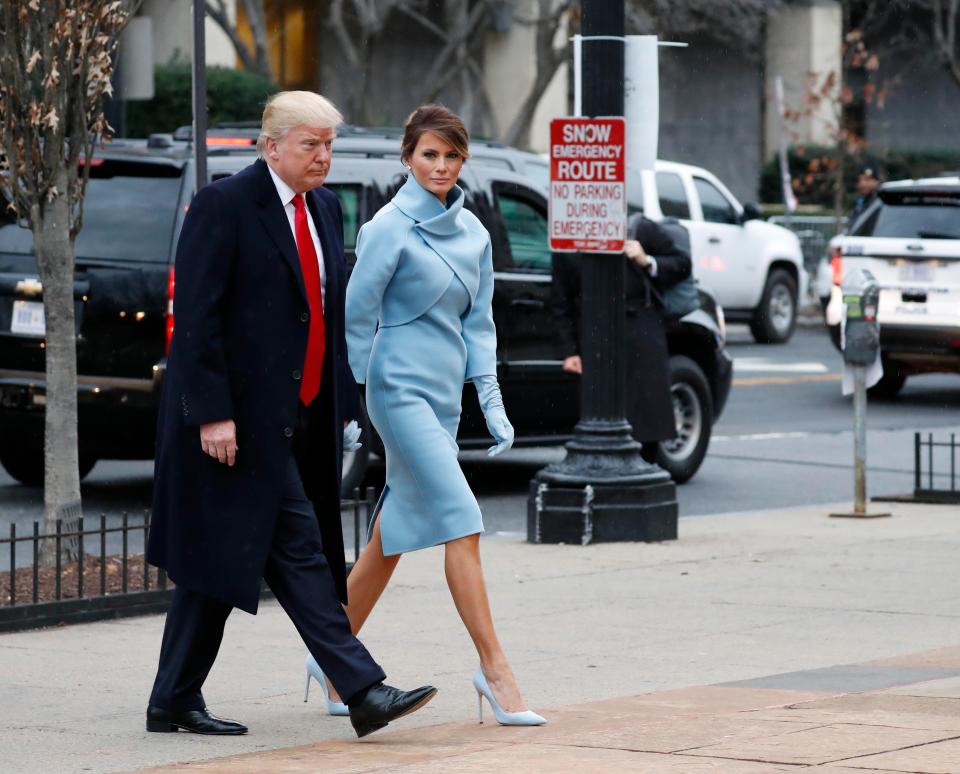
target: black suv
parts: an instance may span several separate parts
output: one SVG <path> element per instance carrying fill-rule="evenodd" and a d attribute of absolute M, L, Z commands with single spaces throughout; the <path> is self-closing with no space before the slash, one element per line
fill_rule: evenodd
<path fill-rule="evenodd" d="M 79 426 L 81 475 L 88 473 L 98 459 L 150 459 L 153 455 L 156 415 L 168 344 L 173 330 L 174 256 L 177 236 L 193 192 L 194 165 L 188 143 L 165 134 L 146 141 L 115 141 L 95 155 L 85 205 L 84 227 L 76 242 L 76 281 Z M 498 331 L 499 378 L 519 445 L 559 444 L 570 437 L 579 412 L 578 378 L 563 372 L 550 317 L 551 255 L 547 247 L 547 206 L 541 183 L 514 169 L 518 159 L 543 164 L 539 157 L 489 143 L 476 143 L 476 156 L 464 169 L 461 184 L 467 194 L 467 206 L 481 218 L 493 237 L 495 270 L 494 315 Z M 41 302 L 30 232 L 8 220 L 0 221 L 0 463 L 22 484 L 42 483 L 43 461 L 44 352 L 42 331 L 17 326 L 12 310 Z M 722 313 L 708 294 L 701 293 L 702 308 L 670 327 L 669 337 L 675 408 L 679 438 L 650 452 L 681 481 L 693 476 L 705 455 L 713 422 L 724 406 L 732 379 L 731 362 L 724 349 Z M 347 257 L 351 265 L 357 229 L 383 205 L 402 182 L 398 137 L 354 130 L 338 138 L 327 187 L 338 195 L 343 206 Z M 221 130 L 211 141 L 208 164 L 211 181 L 235 173 L 253 161 L 253 132 Z M 482 448 L 491 442 L 478 406 L 472 398 L 465 403 L 458 441 L 462 448 Z M 344 491 L 362 481 L 370 452 L 383 452 L 376 438 L 345 460 Z"/>

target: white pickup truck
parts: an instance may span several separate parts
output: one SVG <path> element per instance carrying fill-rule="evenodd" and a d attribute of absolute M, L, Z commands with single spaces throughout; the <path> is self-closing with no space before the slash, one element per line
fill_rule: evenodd
<path fill-rule="evenodd" d="M 703 168 L 673 162 L 656 161 L 655 170 L 642 172 L 642 208 L 646 216 L 654 220 L 676 218 L 689 230 L 694 276 L 715 294 L 728 320 L 748 322 L 754 338 L 760 343 L 783 343 L 791 337 L 796 323 L 799 298 L 805 297 L 808 279 L 799 240 L 789 229 L 763 221 L 756 205 L 741 205 L 719 179 Z M 633 208 L 641 203 L 631 202 Z"/>

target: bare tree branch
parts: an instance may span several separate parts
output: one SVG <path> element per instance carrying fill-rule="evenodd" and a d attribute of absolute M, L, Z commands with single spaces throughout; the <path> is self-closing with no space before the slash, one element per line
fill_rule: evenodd
<path fill-rule="evenodd" d="M 241 37 L 237 24 L 230 20 L 226 0 L 205 0 L 205 11 L 228 37 L 245 70 L 262 75 L 267 78 L 272 78 L 267 45 L 267 32 L 264 0 L 241 0 L 253 35 L 254 46 L 252 52 L 250 47 Z"/>

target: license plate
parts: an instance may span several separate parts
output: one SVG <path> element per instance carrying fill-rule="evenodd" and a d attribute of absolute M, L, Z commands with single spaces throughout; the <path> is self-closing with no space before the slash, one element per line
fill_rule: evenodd
<path fill-rule="evenodd" d="M 901 282 L 916 282 L 931 283 L 934 281 L 936 264 L 931 262 L 927 263 L 920 263 L 908 262 L 900 265 L 899 270 L 899 278 Z"/>
<path fill-rule="evenodd" d="M 10 329 L 12 333 L 41 337 L 45 336 L 45 320 L 43 303 L 37 302 L 14 300 L 13 305 L 12 316 Z"/>

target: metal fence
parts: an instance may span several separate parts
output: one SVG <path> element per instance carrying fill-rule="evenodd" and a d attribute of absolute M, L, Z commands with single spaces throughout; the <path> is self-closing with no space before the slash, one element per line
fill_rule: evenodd
<path fill-rule="evenodd" d="M 845 229 L 847 222 L 847 217 L 782 215 L 769 218 L 769 222 L 785 227 L 794 232 L 799 239 L 804 259 L 804 266 L 811 277 L 815 276 L 819 262 L 825 253 L 830 240 Z"/>
<path fill-rule="evenodd" d="M 6 631 L 164 611 L 169 603 L 172 587 L 163 571 L 152 567 L 146 562 L 144 550 L 131 550 L 131 545 L 146 547 L 150 528 L 149 512 L 138 518 L 123 514 L 118 524 L 109 524 L 106 516 L 57 522 L 53 533 L 42 533 L 40 522 L 34 521 L 28 534 L 19 534 L 15 522 L 9 526 L 9 536 L 0 538 L 0 557 L 8 557 L 8 569 L 0 574 L 0 631 Z M 363 548 L 378 493 L 371 487 L 362 492 L 355 488 L 353 498 L 341 500 L 341 518 L 351 530 L 354 562 Z M 46 566 L 41 560 L 48 553 L 53 561 Z"/>
<path fill-rule="evenodd" d="M 958 456 L 960 456 L 960 444 L 957 440 L 955 434 L 951 433 L 948 440 L 935 440 L 932 433 L 928 433 L 926 439 L 922 439 L 922 434 L 918 432 L 914 434 L 915 486 L 913 499 L 923 502 L 952 504 L 960 502 L 960 488 L 958 488 Z M 940 480 L 945 483 L 946 487 L 940 486 Z"/>

